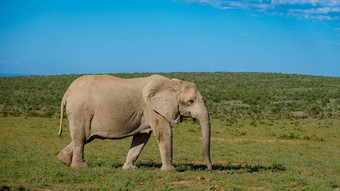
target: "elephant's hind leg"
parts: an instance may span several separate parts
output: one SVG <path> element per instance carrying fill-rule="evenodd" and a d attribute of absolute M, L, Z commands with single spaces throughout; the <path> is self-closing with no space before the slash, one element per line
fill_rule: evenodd
<path fill-rule="evenodd" d="M 68 166 L 71 165 L 72 159 L 72 143 L 71 143 L 63 149 L 57 156 L 57 157 L 59 160 L 60 161 L 64 164 Z"/>
<path fill-rule="evenodd" d="M 73 156 L 71 166 L 73 168 L 80 168 L 87 167 L 87 165 L 84 159 L 84 141 L 76 140 L 71 142 L 73 143 Z"/>
<path fill-rule="evenodd" d="M 83 116 L 80 119 L 74 118 L 70 120 L 70 126 L 72 142 L 72 150 L 73 150 L 72 154 L 73 154 L 72 158 L 71 167 L 74 168 L 82 168 L 87 166 L 87 165 L 84 159 L 84 146 L 87 142 L 85 138 L 89 136 L 87 134 L 89 131 L 91 118 L 89 117 Z"/>
<path fill-rule="evenodd" d="M 136 167 L 133 164 L 138 158 L 142 150 L 148 141 L 150 137 L 151 133 L 142 133 L 133 136 L 133 140 L 125 162 L 122 168 L 125 170 L 127 169 L 134 168 Z"/>

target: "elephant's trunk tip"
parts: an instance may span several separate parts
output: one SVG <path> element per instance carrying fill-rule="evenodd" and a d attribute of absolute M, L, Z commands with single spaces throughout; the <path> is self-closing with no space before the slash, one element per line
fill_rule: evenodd
<path fill-rule="evenodd" d="M 209 156 L 205 155 L 205 161 L 207 165 L 207 169 L 208 171 L 212 171 L 213 170 L 212 165 L 212 164 L 210 156 L 210 151 L 208 155 Z"/>
<path fill-rule="evenodd" d="M 212 171 L 213 169 L 212 168 L 212 164 L 208 164 L 210 165 L 207 165 L 207 169 L 208 171 Z"/>

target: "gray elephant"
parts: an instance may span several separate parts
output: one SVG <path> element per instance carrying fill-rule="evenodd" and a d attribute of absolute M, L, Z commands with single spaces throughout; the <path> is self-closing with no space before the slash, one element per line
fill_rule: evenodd
<path fill-rule="evenodd" d="M 133 136 L 132 144 L 122 169 L 136 168 L 133 164 L 137 159 L 143 148 L 149 139 L 151 132 L 154 132 L 159 146 L 162 163 L 161 170 L 176 170 L 172 164 L 172 129 L 169 123 L 178 123 L 180 116 L 186 116 L 199 120 L 202 129 L 203 151 L 208 170 L 212 170 L 212 166 L 210 156 L 210 121 L 208 112 L 204 100 L 195 84 L 175 79 L 171 80 L 158 74 L 143 78 L 125 79 L 118 78 L 110 75 L 85 75 L 77 79 L 70 85 L 63 98 L 61 104 L 61 114 L 59 136 L 62 132 L 62 127 L 64 108 L 66 104 L 66 111 L 69 123 L 72 142 L 61 151 L 57 157 L 63 164 L 70 165 L 74 168 L 79 168 L 87 166 L 84 160 L 84 145 L 90 142 L 96 138 L 105 139 L 121 139 L 129 136 Z"/>

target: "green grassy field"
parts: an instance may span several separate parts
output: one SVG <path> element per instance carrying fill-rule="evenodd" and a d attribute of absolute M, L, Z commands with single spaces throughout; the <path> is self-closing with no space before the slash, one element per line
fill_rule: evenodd
<path fill-rule="evenodd" d="M 205 99 L 212 119 L 211 153 L 213 164 L 213 171 L 207 172 L 201 149 L 200 128 L 199 123 L 186 120 L 178 125 L 174 125 L 174 161 L 177 172 L 160 172 L 161 161 L 157 141 L 153 135 L 137 161 L 138 169 L 126 171 L 121 169 L 131 143 L 131 137 L 120 140 L 96 140 L 85 146 L 85 159 L 90 167 L 83 169 L 72 169 L 61 164 L 55 156 L 71 141 L 66 118 L 64 125 L 64 132 L 61 138 L 57 136 L 59 126 L 60 102 L 67 88 L 78 75 L 7 77 L 0 77 L 0 190 L 185 190 L 326 190 L 340 190 L 340 78 L 290 74 L 214 72 L 216 73 L 169 73 L 161 74 L 171 78 L 176 78 L 196 83 Z M 134 74 L 113 74 L 123 78 L 150 76 L 148 72 Z"/>
<path fill-rule="evenodd" d="M 1 145 L 0 174 L 0 182 L 2 189 L 25 190 L 82 190 L 176 190 L 180 189 L 197 190 L 215 189 L 220 190 L 288 190 L 292 189 L 305 190 L 332 190 L 340 187 L 340 148 L 340 119 L 302 119 L 298 120 L 258 121 L 255 127 L 251 120 L 241 120 L 231 127 L 221 120 L 212 120 L 212 139 L 211 148 L 213 164 L 213 172 L 206 171 L 201 150 L 200 125 L 189 120 L 174 126 L 174 162 L 177 168 L 177 172 L 163 172 L 158 169 L 161 165 L 158 147 L 154 135 L 149 141 L 137 162 L 138 169 L 126 171 L 121 169 L 130 145 L 131 138 L 119 140 L 96 140 L 85 146 L 85 157 L 90 167 L 83 169 L 72 169 L 60 163 L 56 157 L 59 151 L 70 142 L 70 138 L 67 124 L 64 128 L 65 132 L 62 137 L 57 137 L 58 123 L 58 118 L 10 117 L 0 117 L 1 128 L 0 141 Z"/>

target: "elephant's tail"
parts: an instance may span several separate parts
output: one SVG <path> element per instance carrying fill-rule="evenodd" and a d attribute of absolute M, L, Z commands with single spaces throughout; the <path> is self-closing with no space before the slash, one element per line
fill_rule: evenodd
<path fill-rule="evenodd" d="M 62 132 L 63 120 L 64 112 L 64 108 L 66 104 L 66 102 L 67 94 L 65 93 L 61 102 L 61 107 L 60 120 L 60 124 L 58 136 L 61 136 Z"/>

